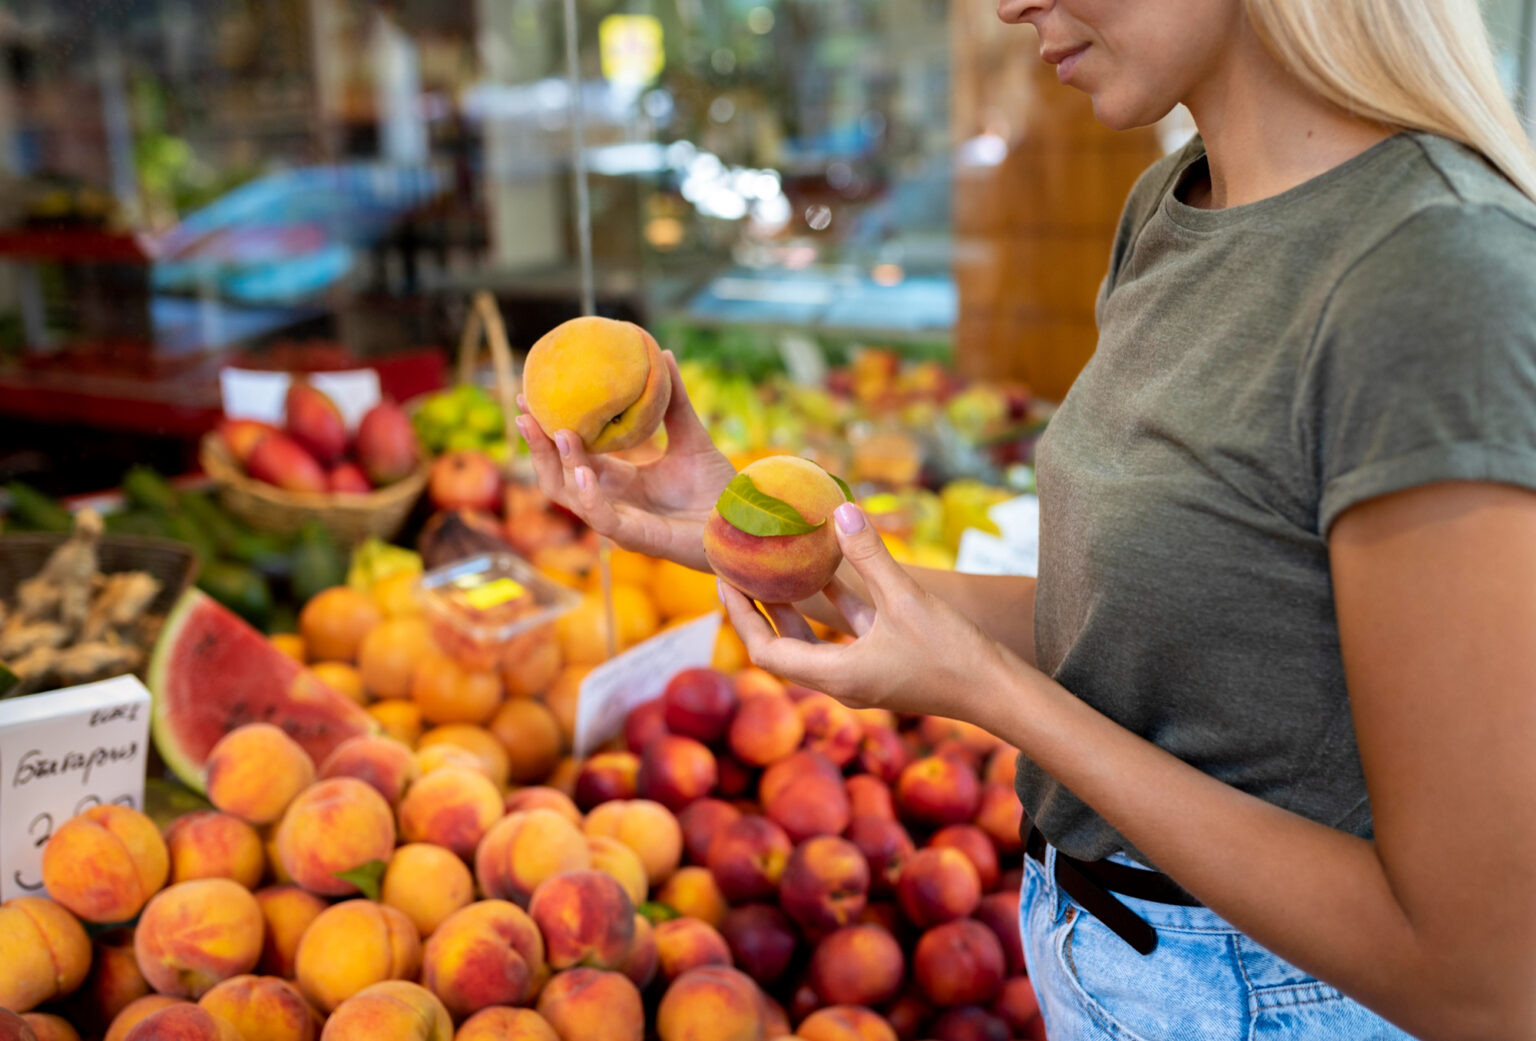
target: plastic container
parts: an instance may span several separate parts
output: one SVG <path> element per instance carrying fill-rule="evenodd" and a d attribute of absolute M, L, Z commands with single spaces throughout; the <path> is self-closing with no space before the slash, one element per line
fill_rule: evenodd
<path fill-rule="evenodd" d="M 425 572 L 419 581 L 420 598 L 440 647 L 468 669 L 483 670 L 495 668 L 508 641 L 520 634 L 548 624 L 580 603 L 579 594 L 549 579 L 515 553 L 480 553 Z"/>

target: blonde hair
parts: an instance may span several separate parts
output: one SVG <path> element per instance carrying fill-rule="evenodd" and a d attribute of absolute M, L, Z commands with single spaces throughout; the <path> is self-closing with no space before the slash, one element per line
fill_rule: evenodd
<path fill-rule="evenodd" d="M 1536 154 L 1497 77 L 1489 36 L 1476 0 L 1245 0 L 1248 17 L 1272 52 L 1304 84 L 1328 100 L 1360 116 L 1388 125 L 1436 133 L 1474 148 L 1528 196 L 1536 200 Z"/>

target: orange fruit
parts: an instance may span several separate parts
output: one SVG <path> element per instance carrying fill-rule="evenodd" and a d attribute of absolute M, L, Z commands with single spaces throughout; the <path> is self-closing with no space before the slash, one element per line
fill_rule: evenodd
<path fill-rule="evenodd" d="M 570 796 L 574 795 L 575 783 L 581 767 L 581 763 L 573 758 L 568 756 L 561 760 L 545 782 L 546 786 Z"/>
<path fill-rule="evenodd" d="M 369 701 L 360 670 L 347 662 L 323 661 L 310 665 L 311 671 L 328 686 L 359 704 L 365 704 Z"/>
<path fill-rule="evenodd" d="M 423 719 L 430 723 L 483 723 L 491 717 L 504 699 L 500 680 L 494 672 L 469 671 L 452 658 L 438 652 L 431 652 L 419 659 L 413 672 L 410 691 L 411 698 L 421 710 Z"/>
<path fill-rule="evenodd" d="M 299 624 L 308 654 L 314 659 L 356 662 L 359 647 L 364 638 L 382 619 L 382 612 L 370 597 L 347 586 L 337 586 L 322 591 L 310 600 L 299 613 Z"/>
<path fill-rule="evenodd" d="M 418 663 L 429 654 L 438 652 L 426 620 L 418 616 L 403 616 L 384 619 L 364 637 L 358 653 L 359 671 L 366 689 L 378 698 L 404 698 L 410 696 L 412 678 Z"/>
<path fill-rule="evenodd" d="M 507 788 L 510 767 L 507 752 L 493 734 L 483 727 L 465 724 L 447 724 L 432 729 L 423 734 L 419 742 L 419 748 L 423 751 L 441 745 L 449 745 L 468 752 L 475 757 L 481 770 L 500 788 Z"/>
<path fill-rule="evenodd" d="M 295 633 L 276 633 L 268 637 L 270 643 L 282 653 L 301 663 L 305 663 L 307 659 L 305 642 L 303 637 Z"/>
<path fill-rule="evenodd" d="M 529 697 L 543 692 L 559 673 L 562 663 L 561 651 L 552 626 L 542 626 L 511 638 L 503 648 L 500 671 L 502 681 L 508 697 Z"/>
<path fill-rule="evenodd" d="M 573 744 L 577 705 L 581 680 L 591 671 L 591 666 L 571 665 L 564 668 L 542 697 L 542 702 L 554 716 L 560 726 L 563 740 L 567 748 Z"/>
<path fill-rule="evenodd" d="M 421 572 L 406 570 L 393 573 L 374 582 L 370 590 L 370 595 L 386 617 L 396 617 L 420 613 L 422 608 L 417 597 L 417 583 Z"/>
<path fill-rule="evenodd" d="M 421 735 L 423 726 L 420 710 L 412 701 L 404 699 L 390 699 L 376 702 L 367 706 L 367 710 L 379 724 L 385 734 L 414 748 Z"/>
<path fill-rule="evenodd" d="M 448 767 L 456 767 L 484 773 L 482 762 L 474 753 L 458 745 L 440 741 L 420 749 L 416 754 L 417 767 L 423 776 L 436 770 Z"/>
<path fill-rule="evenodd" d="M 745 646 L 728 619 L 723 619 L 717 638 L 712 664 L 715 669 L 728 673 L 733 673 L 745 667 L 750 663 Z"/>
<path fill-rule="evenodd" d="M 556 630 L 564 659 L 567 663 L 591 665 L 600 663 L 608 658 L 607 615 L 601 593 L 594 592 L 586 594 L 578 606 L 556 620 Z M 659 620 L 655 607 L 643 589 L 616 582 L 612 588 L 614 616 L 618 633 L 615 651 L 622 651 L 651 636 L 658 630 Z"/>
<path fill-rule="evenodd" d="M 562 754 L 564 738 L 560 722 L 545 704 L 529 698 L 514 698 L 503 704 L 488 724 L 488 729 L 507 753 L 510 766 L 509 780 L 518 784 L 536 784 L 545 779 L 557 764 Z"/>
<path fill-rule="evenodd" d="M 615 547 L 610 554 L 611 582 L 644 588 L 650 584 L 654 569 L 658 562 L 649 556 Z M 599 566 L 591 569 L 586 576 L 587 589 L 594 591 L 601 591 L 601 570 Z"/>
<path fill-rule="evenodd" d="M 720 604 L 716 575 L 700 572 L 674 562 L 664 560 L 656 563 L 649 588 L 657 610 L 663 618 L 690 618 L 720 610 Z"/>

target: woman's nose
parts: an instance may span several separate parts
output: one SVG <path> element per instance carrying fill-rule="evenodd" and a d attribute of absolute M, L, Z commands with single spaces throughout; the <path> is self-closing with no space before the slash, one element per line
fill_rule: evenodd
<path fill-rule="evenodd" d="M 1004 23 L 1017 24 L 1026 22 L 1039 15 L 1046 13 L 1054 4 L 1054 0 L 999 0 L 997 16 Z"/>

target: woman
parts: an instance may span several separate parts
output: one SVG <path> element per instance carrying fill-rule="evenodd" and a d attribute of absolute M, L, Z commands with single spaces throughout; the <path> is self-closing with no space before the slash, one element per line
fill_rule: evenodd
<path fill-rule="evenodd" d="M 1112 128 L 1143 125 L 1186 103 L 1201 136 L 1143 176 L 1129 198 L 1099 303 L 1100 344 L 1040 444 L 1041 568 L 1036 581 L 943 574 L 896 566 L 855 505 L 835 516 L 847 563 L 823 600 L 797 608 L 852 631 L 852 644 L 818 644 L 796 608 L 755 605 L 722 585 L 728 613 L 757 665 L 850 702 L 971 720 L 1021 749 L 1017 787 L 1034 827 L 1021 914 L 1029 963 L 1052 1039 L 1536 1038 L 1536 363 L 1536 163 L 1497 85 L 1475 0 L 1002 0 L 1000 17 L 1037 28 L 1042 54 Z M 675 373 L 667 455 L 647 469 L 584 456 L 576 438 L 521 420 L 544 490 L 622 544 L 703 568 L 699 526 L 732 471 L 694 418 Z"/>

